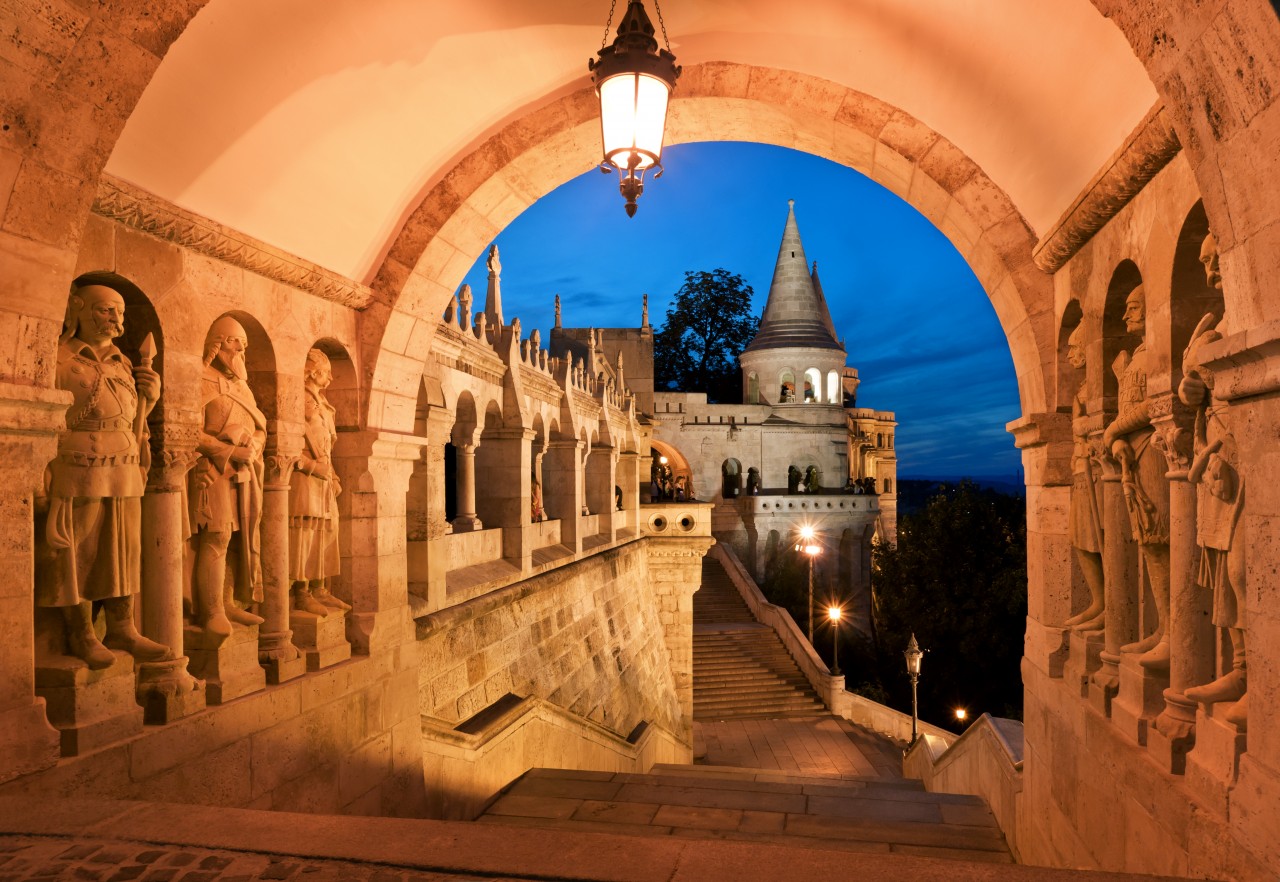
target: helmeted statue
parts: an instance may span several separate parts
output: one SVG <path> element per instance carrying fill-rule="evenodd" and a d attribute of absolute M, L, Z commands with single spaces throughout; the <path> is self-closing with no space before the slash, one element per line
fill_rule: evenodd
<path fill-rule="evenodd" d="M 1089 449 L 1086 395 L 1086 383 L 1083 378 L 1072 400 L 1072 427 L 1074 442 L 1072 464 L 1072 487 L 1070 500 L 1068 526 L 1069 539 L 1090 593 L 1090 602 L 1085 609 L 1067 619 L 1063 624 L 1078 631 L 1102 629 L 1105 609 L 1105 593 L 1102 558 L 1102 527 L 1097 482 Z M 1087 366 L 1083 341 L 1084 325 L 1080 324 L 1074 329 L 1068 338 L 1067 355 L 1069 363 L 1078 370 Z"/>
<path fill-rule="evenodd" d="M 341 488 L 332 460 L 332 451 L 337 438 L 335 410 L 324 394 L 332 380 L 332 365 L 324 352 L 313 347 L 308 353 L 305 367 L 304 448 L 290 477 L 290 519 L 289 523 L 290 577 L 294 587 L 294 608 L 324 617 L 333 609 L 347 610 L 351 607 L 331 593 L 329 580 L 341 571 L 338 541 L 339 520 L 337 498 Z"/>
<path fill-rule="evenodd" d="M 260 546 L 266 420 L 248 384 L 244 354 L 248 344 L 245 328 L 232 316 L 224 316 L 213 323 L 206 337 L 201 392 L 203 423 L 196 446 L 200 457 L 189 476 L 190 525 L 194 534 L 195 558 L 192 581 L 196 622 L 209 634 L 224 638 L 232 633 L 232 623 L 249 626 L 263 623 L 262 618 L 236 605 L 236 601 L 247 604 L 263 600 Z"/>
<path fill-rule="evenodd" d="M 1150 636 L 1121 648 L 1123 652 L 1141 653 L 1138 661 L 1143 667 L 1153 670 L 1167 670 L 1169 666 L 1168 622 L 1170 587 L 1169 547 L 1169 494 L 1166 458 L 1152 442 L 1154 433 L 1147 398 L 1147 377 L 1158 368 L 1144 338 L 1131 355 L 1122 351 L 1112 366 L 1119 383 L 1117 417 L 1104 432 L 1104 445 L 1120 464 L 1123 493 L 1134 538 L 1137 542 L 1155 601 L 1157 626 Z M 1128 333 L 1146 335 L 1145 292 L 1140 284 L 1127 298 L 1124 316 Z M 1142 590 L 1139 584 L 1133 590 Z"/>
<path fill-rule="evenodd" d="M 1214 398 L 1214 374 L 1201 363 L 1201 348 L 1224 337 L 1223 323 L 1212 329 L 1213 315 L 1203 317 L 1183 356 L 1183 376 L 1178 393 L 1183 402 L 1195 408 L 1194 457 L 1187 479 L 1197 486 L 1197 540 L 1202 550 L 1196 583 L 1213 591 L 1212 623 L 1225 631 L 1232 650 L 1231 669 L 1210 683 L 1185 690 L 1186 698 L 1206 704 L 1236 702 L 1224 719 L 1243 728 L 1247 721 L 1247 609 L 1245 585 L 1247 540 L 1241 515 L 1244 501 L 1245 482 L 1238 469 L 1239 457 L 1226 403 Z M 1200 257 L 1205 266 L 1208 285 L 1221 289 L 1217 247 L 1212 234 L 1204 240 Z"/>
<path fill-rule="evenodd" d="M 141 503 L 150 462 L 146 416 L 160 399 L 160 377 L 147 362 L 134 367 L 112 341 L 123 335 L 125 306 L 122 296 L 112 288 L 94 284 L 72 289 L 57 356 L 56 385 L 74 396 L 66 417 L 67 430 L 58 437 L 58 455 L 46 471 L 48 509 L 40 535 L 35 601 L 38 606 L 60 609 L 65 623 L 69 652 L 96 670 L 108 667 L 116 660 L 110 649 L 124 650 L 140 660 L 157 661 L 169 656 L 169 648 L 144 637 L 135 628 L 133 601 L 141 586 Z M 101 602 L 106 618 L 106 637 L 100 642 L 93 626 L 93 602 Z"/>

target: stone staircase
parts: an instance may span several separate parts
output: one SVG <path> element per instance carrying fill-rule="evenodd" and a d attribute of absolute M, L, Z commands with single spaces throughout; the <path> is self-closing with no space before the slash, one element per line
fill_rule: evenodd
<path fill-rule="evenodd" d="M 507 787 L 480 818 L 478 822 L 575 831 L 610 832 L 633 836 L 740 840 L 829 851 L 901 854 L 968 861 L 1012 863 L 1008 848 L 992 814 L 979 797 L 925 792 L 919 781 L 898 778 L 806 776 L 720 766 L 656 766 L 647 774 L 533 769 Z"/>
<path fill-rule="evenodd" d="M 827 711 L 773 630 L 756 622 L 719 561 L 709 556 L 703 559 L 703 585 L 694 596 L 693 679 L 695 720 L 711 720 L 771 719 L 825 715 Z"/>

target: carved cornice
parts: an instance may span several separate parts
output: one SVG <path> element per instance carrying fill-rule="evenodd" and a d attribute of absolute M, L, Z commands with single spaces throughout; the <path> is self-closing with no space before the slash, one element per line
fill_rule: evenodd
<path fill-rule="evenodd" d="M 92 209 L 94 213 L 174 244 L 239 267 L 347 307 L 361 310 L 369 305 L 373 294 L 369 288 L 330 270 L 172 204 L 148 192 L 105 173 L 100 180 Z"/>
<path fill-rule="evenodd" d="M 1127 204 L 1168 164 L 1182 148 L 1162 103 L 1157 104 L 1129 136 L 1116 154 L 1106 163 L 1062 217 L 1041 239 L 1032 250 L 1035 262 L 1044 272 L 1053 273 L 1062 268 L 1071 257 Z"/>

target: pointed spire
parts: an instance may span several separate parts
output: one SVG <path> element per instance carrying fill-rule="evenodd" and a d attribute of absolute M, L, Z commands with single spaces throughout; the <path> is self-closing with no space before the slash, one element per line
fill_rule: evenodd
<path fill-rule="evenodd" d="M 789 209 L 768 298 L 757 334 L 745 351 L 797 347 L 843 350 L 836 337 L 825 299 L 816 283 L 816 277 L 811 275 L 800 237 L 794 211 L 794 200 L 788 200 Z"/>
<path fill-rule="evenodd" d="M 488 318 L 488 322 L 496 327 L 504 325 L 501 300 L 500 280 L 501 266 L 497 247 L 495 243 L 490 249 L 487 262 L 488 270 L 488 285 L 484 313 Z"/>
<path fill-rule="evenodd" d="M 826 325 L 833 339 L 839 339 L 830 316 L 829 309 L 818 273 L 817 262 L 815 259 L 812 264 L 811 278 L 818 301 L 822 309 L 822 314 L 825 319 Z"/>
<path fill-rule="evenodd" d="M 554 328 L 562 328 L 561 303 L 560 295 L 558 293 L 555 295 L 554 306 Z"/>

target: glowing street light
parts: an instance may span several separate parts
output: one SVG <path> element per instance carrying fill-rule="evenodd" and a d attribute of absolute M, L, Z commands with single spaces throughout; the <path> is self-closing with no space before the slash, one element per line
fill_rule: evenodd
<path fill-rule="evenodd" d="M 919 646 L 913 633 L 910 639 L 905 655 L 907 670 L 912 684 L 912 735 L 908 750 L 913 746 L 918 736 L 917 732 L 918 722 L 917 684 L 921 669 L 921 664 L 923 653 Z"/>
<path fill-rule="evenodd" d="M 839 631 L 842 615 L 841 607 L 832 605 L 828 609 L 828 618 L 833 628 L 833 667 L 832 674 L 836 676 L 841 676 L 838 660 L 838 645 Z"/>
<path fill-rule="evenodd" d="M 956 720 L 961 723 L 964 723 L 967 719 L 967 709 L 960 707 L 962 708 L 956 708 L 954 712 Z"/>
<path fill-rule="evenodd" d="M 813 572 L 814 560 L 821 552 L 821 546 L 817 544 L 815 529 L 807 524 L 800 527 L 800 540 L 794 547 L 795 551 L 806 555 L 808 559 L 807 570 L 808 596 L 808 621 L 807 634 L 809 642 L 813 645 L 814 621 L 813 590 Z"/>

